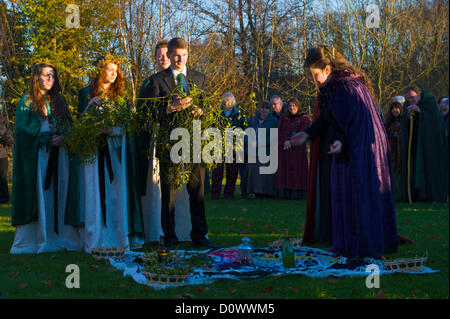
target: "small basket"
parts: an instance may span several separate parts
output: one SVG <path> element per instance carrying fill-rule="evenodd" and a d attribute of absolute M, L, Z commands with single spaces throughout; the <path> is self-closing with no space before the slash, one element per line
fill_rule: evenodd
<path fill-rule="evenodd" d="M 127 250 L 125 248 L 109 247 L 96 247 L 91 249 L 91 254 L 95 259 L 99 260 L 104 259 L 108 260 L 110 258 L 116 258 L 121 257 L 125 254 L 123 253 Z"/>
<path fill-rule="evenodd" d="M 428 252 L 424 257 L 407 258 L 402 258 L 391 260 L 386 260 L 383 255 L 382 260 L 386 268 L 386 270 L 390 271 L 411 272 L 421 272 L 425 268 L 425 264 L 428 257 Z"/>
<path fill-rule="evenodd" d="M 145 277 L 147 278 L 147 282 L 150 284 L 167 285 L 176 285 L 184 283 L 186 280 L 188 275 L 187 274 L 183 275 L 175 275 L 161 274 L 144 272 Z"/>

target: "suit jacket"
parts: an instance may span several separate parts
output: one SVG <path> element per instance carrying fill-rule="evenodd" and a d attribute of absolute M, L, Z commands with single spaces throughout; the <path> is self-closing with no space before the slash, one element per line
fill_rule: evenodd
<path fill-rule="evenodd" d="M 166 114 L 166 107 L 171 104 L 178 91 L 174 77 L 171 68 L 168 68 L 153 75 L 148 78 L 148 83 L 143 93 L 143 98 L 150 98 L 149 102 L 143 104 L 142 111 L 156 119 L 160 125 L 160 132 L 163 131 L 170 132 L 170 130 L 177 127 L 176 122 L 173 121 L 177 112 L 168 114 Z M 205 75 L 199 72 L 189 68 L 187 68 L 186 74 L 189 81 L 188 87 L 190 91 L 194 86 L 204 92 L 206 91 L 207 83 Z M 168 143 L 161 134 L 159 134 L 156 149 L 156 157 L 161 158 L 163 152 L 161 143 Z M 202 99 L 204 98 L 204 94 L 202 94 L 200 100 L 199 107 L 202 108 Z M 188 110 L 182 110 L 181 112 L 188 112 Z"/>

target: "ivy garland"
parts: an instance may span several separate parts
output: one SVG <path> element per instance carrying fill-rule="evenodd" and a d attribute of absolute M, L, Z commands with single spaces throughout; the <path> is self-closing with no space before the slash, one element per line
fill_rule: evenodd
<path fill-rule="evenodd" d="M 124 96 L 120 96 L 113 99 L 104 99 L 100 105 L 94 103 L 90 104 L 86 110 L 77 118 L 73 122 L 70 134 L 64 141 L 63 145 L 67 148 L 69 154 L 79 156 L 81 163 L 85 163 L 92 162 L 98 153 L 98 149 L 106 144 L 106 139 L 100 134 L 105 128 L 119 126 L 123 129 L 124 133 L 128 132 L 132 132 L 136 130 L 137 120 L 133 113 L 128 106 Z"/>

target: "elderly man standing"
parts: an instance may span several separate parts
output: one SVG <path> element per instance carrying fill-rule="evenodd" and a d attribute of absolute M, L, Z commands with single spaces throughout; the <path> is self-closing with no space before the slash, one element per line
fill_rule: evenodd
<path fill-rule="evenodd" d="M 243 163 L 237 163 L 236 158 L 233 158 L 233 163 L 218 163 L 215 169 L 212 171 L 212 176 L 211 199 L 218 199 L 220 196 L 225 167 L 226 174 L 226 183 L 224 191 L 224 198 L 226 199 L 233 198 L 235 189 L 235 186 L 239 169 Z M 227 91 L 222 97 L 222 111 L 221 115 L 227 123 L 227 127 L 234 129 L 239 128 L 245 131 L 246 125 L 246 120 L 242 111 L 237 107 L 235 98 L 233 94 Z M 241 175 L 241 183 L 245 182 L 246 176 Z M 244 198 L 246 194 L 242 194 Z"/>
<path fill-rule="evenodd" d="M 286 106 L 278 95 L 273 95 L 270 100 L 270 104 L 272 108 L 272 115 L 278 119 L 282 116 L 281 115 L 286 113 Z"/>

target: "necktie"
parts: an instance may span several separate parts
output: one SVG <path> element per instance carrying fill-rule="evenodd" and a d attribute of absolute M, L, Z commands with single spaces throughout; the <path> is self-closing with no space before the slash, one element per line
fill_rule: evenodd
<path fill-rule="evenodd" d="M 180 92 L 184 92 L 187 96 L 188 94 L 187 78 L 183 75 L 185 74 L 179 73 L 177 76 L 177 85 L 178 89 Z"/>

